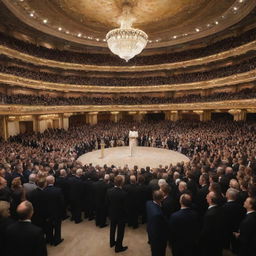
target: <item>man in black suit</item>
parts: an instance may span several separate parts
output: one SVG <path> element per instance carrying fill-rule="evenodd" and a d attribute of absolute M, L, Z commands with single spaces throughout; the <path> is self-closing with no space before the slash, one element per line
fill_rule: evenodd
<path fill-rule="evenodd" d="M 227 233 L 225 236 L 225 242 L 224 247 L 229 250 L 232 245 L 232 249 L 235 253 L 237 250 L 237 245 L 235 237 L 233 236 L 233 232 L 238 232 L 239 226 L 246 213 L 245 209 L 243 208 L 239 202 L 237 202 L 237 199 L 239 191 L 233 188 L 229 188 L 226 193 L 227 202 L 223 205 L 224 214 L 225 218 L 225 224 Z"/>
<path fill-rule="evenodd" d="M 45 233 L 46 233 L 47 227 L 46 218 L 47 220 L 47 207 L 46 196 L 44 190 L 46 186 L 46 179 L 44 178 L 40 178 L 37 182 L 37 186 L 39 186 L 28 195 L 28 200 L 32 203 L 33 207 L 33 211 L 34 213 L 32 219 L 32 223 L 41 228 L 42 228 Z"/>
<path fill-rule="evenodd" d="M 195 202 L 196 204 L 199 215 L 200 221 L 202 220 L 204 215 L 207 210 L 208 206 L 208 204 L 206 200 L 206 197 L 209 191 L 209 175 L 206 173 L 204 173 L 200 176 L 199 181 L 199 185 L 201 186 L 197 193 Z"/>
<path fill-rule="evenodd" d="M 59 177 L 56 178 L 55 182 L 55 186 L 60 188 L 62 192 L 64 200 L 64 207 L 62 215 L 62 218 L 65 219 L 69 217 L 67 213 L 67 209 L 69 204 L 69 185 L 67 175 L 67 173 L 65 169 L 62 169 L 61 168 Z"/>
<path fill-rule="evenodd" d="M 82 216 L 83 202 L 84 186 L 83 182 L 81 178 L 83 174 L 83 173 L 82 169 L 77 169 L 75 175 L 70 176 L 68 180 L 69 182 L 69 197 L 71 212 L 72 215 L 71 220 L 75 221 L 76 224 L 82 222 Z"/>
<path fill-rule="evenodd" d="M 47 176 L 46 180 L 47 182 L 47 186 L 44 190 L 46 198 L 47 216 L 47 224 L 46 241 L 52 245 L 56 246 L 62 242 L 63 240 L 61 237 L 61 227 L 64 204 L 64 202 L 63 195 L 61 189 L 54 186 L 55 180 L 54 176 Z"/>
<path fill-rule="evenodd" d="M 178 212 L 173 213 L 170 218 L 169 225 L 170 223 L 170 242 L 173 256 L 197 256 L 196 247 L 199 233 L 199 229 L 198 216 L 196 212 L 191 209 L 192 204 L 192 200 L 191 195 L 187 194 L 183 194 L 180 198 L 180 202 L 181 208 Z"/>
<path fill-rule="evenodd" d="M 94 198 L 96 215 L 95 222 L 96 222 L 96 226 L 98 226 L 101 228 L 105 227 L 107 226 L 106 221 L 107 215 L 106 198 L 107 190 L 112 187 L 112 185 L 109 181 L 109 174 L 100 173 L 98 181 L 94 183 L 93 188 L 94 194 Z M 103 176 L 104 174 L 104 178 L 103 180 Z"/>
<path fill-rule="evenodd" d="M 238 233 L 234 233 L 237 238 L 238 236 L 239 244 L 239 256 L 254 256 L 256 251 L 256 198 L 252 197 L 248 197 L 245 202 L 244 206 L 246 210 L 247 211 L 246 216 L 243 220 L 240 225 L 240 232 Z"/>
<path fill-rule="evenodd" d="M 115 247 L 115 252 L 120 252 L 124 251 L 128 249 L 128 247 L 122 245 L 125 229 L 125 222 L 127 217 L 125 209 L 125 204 L 127 193 L 122 189 L 124 182 L 124 177 L 118 174 L 115 178 L 115 187 L 108 190 L 107 193 L 107 204 L 109 209 L 110 227 L 110 247 L 116 246 Z M 117 236 L 115 240 L 116 232 L 116 228 L 117 230 Z"/>
<path fill-rule="evenodd" d="M 163 214 L 161 207 L 161 203 L 164 199 L 164 195 L 162 191 L 158 190 L 157 190 L 153 192 L 153 201 L 148 201 L 146 205 L 147 215 L 147 229 L 151 251 L 152 256 L 164 256 L 165 254 L 167 244 L 168 236 L 168 222 L 164 215 Z"/>
<path fill-rule="evenodd" d="M 139 199 L 138 195 L 139 191 L 138 185 L 136 183 L 136 179 L 135 175 L 131 175 L 130 178 L 130 184 L 128 184 L 124 186 L 124 190 L 127 192 L 126 203 L 126 209 L 128 221 L 128 225 L 129 227 L 133 227 L 134 229 L 138 228 L 138 216 L 139 212 L 138 211 L 139 207 L 138 202 L 139 202 L 138 198 Z"/>
<path fill-rule="evenodd" d="M 5 255 L 12 256 L 47 256 L 47 250 L 42 229 L 36 226 L 31 223 L 31 218 L 33 214 L 33 207 L 31 203 L 27 201 L 23 201 L 17 208 L 17 214 L 19 217 L 19 221 L 11 225 L 7 228 L 6 235 L 6 250 Z"/>
<path fill-rule="evenodd" d="M 213 192 L 209 192 L 207 196 L 207 201 L 209 206 L 204 217 L 202 230 L 201 231 L 200 238 L 200 242 L 201 256 L 222 256 L 223 242 L 224 237 L 222 236 L 225 234 L 224 229 L 224 220 L 222 207 L 218 206 L 218 196 Z"/>

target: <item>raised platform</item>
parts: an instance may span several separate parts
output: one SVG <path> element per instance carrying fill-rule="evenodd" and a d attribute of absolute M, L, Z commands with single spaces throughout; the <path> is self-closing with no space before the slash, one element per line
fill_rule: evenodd
<path fill-rule="evenodd" d="M 113 164 L 118 167 L 123 167 L 127 164 L 131 169 L 135 165 L 141 168 L 143 167 L 149 166 L 152 168 L 157 168 L 160 164 L 164 166 L 172 164 L 176 164 L 181 161 L 188 162 L 189 158 L 182 154 L 178 152 L 170 150 L 158 148 L 148 147 L 136 147 L 134 150 L 134 156 L 130 157 L 129 154 L 129 147 L 115 147 L 111 148 L 104 149 L 104 157 L 105 158 L 101 159 L 101 150 L 97 150 L 92 152 L 87 153 L 79 157 L 78 160 L 84 164 L 92 163 L 94 166 L 97 165 L 103 166 L 105 163 L 109 166 Z"/>

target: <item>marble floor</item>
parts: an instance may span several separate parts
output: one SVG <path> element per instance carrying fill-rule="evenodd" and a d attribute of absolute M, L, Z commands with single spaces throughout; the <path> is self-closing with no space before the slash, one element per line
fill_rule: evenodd
<path fill-rule="evenodd" d="M 52 246 L 48 246 L 48 255 L 51 256 L 110 256 L 114 255 L 133 256 L 150 256 L 150 248 L 147 242 L 147 238 L 146 227 L 144 224 L 135 230 L 126 226 L 123 245 L 128 246 L 128 250 L 122 253 L 116 254 L 114 251 L 114 249 L 109 247 L 109 226 L 104 228 L 99 228 L 95 226 L 95 222 L 86 220 L 81 223 L 75 224 L 67 220 L 62 223 L 62 236 L 64 240 L 61 244 L 56 247 Z M 168 248 L 166 256 L 172 256 L 170 251 Z"/>
<path fill-rule="evenodd" d="M 128 250 L 124 252 L 117 254 L 114 251 L 114 249 L 109 247 L 109 226 L 101 229 L 96 227 L 94 221 L 90 221 L 86 220 L 81 223 L 77 224 L 68 220 L 65 220 L 62 225 L 62 236 L 64 240 L 61 244 L 56 247 L 52 246 L 48 246 L 48 255 L 51 256 L 112 256 L 116 255 L 131 256 L 151 256 L 149 244 L 148 246 L 147 241 L 146 225 L 142 225 L 135 230 L 126 226 L 123 245 L 128 246 Z M 168 247 L 166 251 L 166 256 L 172 256 L 171 252 Z M 233 256 L 228 252 L 224 252 L 223 256 Z"/>
<path fill-rule="evenodd" d="M 87 153 L 79 157 L 78 160 L 84 164 L 92 163 L 94 166 L 97 165 L 103 166 L 105 164 L 109 165 L 109 166 L 113 164 L 118 167 L 122 167 L 127 164 L 131 169 L 135 164 L 139 167 L 143 167 L 150 166 L 151 168 L 155 168 L 159 167 L 159 164 L 166 165 L 175 164 L 182 161 L 187 162 L 190 160 L 186 156 L 178 152 L 170 150 L 160 148 L 146 147 L 135 147 L 133 156 L 131 157 L 128 155 L 130 154 L 129 147 L 116 147 L 104 149 L 104 156 L 105 157 L 101 158 L 101 150 L 97 150 L 92 152 Z"/>

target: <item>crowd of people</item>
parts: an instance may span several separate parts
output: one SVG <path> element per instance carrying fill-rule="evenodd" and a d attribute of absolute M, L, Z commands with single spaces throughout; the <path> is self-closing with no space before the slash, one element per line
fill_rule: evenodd
<path fill-rule="evenodd" d="M 105 122 L 93 126 L 85 125 L 73 127 L 66 131 L 62 129 L 51 129 L 41 133 L 20 134 L 0 143 L 0 241 L 4 241 L 0 248 L 4 255 L 16 255 L 10 247 L 13 240 L 19 238 L 23 242 L 21 232 L 28 232 L 20 228 L 31 219 L 34 231 L 33 241 L 40 249 L 29 255 L 47 255 L 41 231 L 47 243 L 56 246 L 64 240 L 61 234 L 61 222 L 70 215 L 70 220 L 78 224 L 86 219 L 95 221 L 95 225 L 100 228 L 106 227 L 110 221 L 110 247 L 114 247 L 117 253 L 129 249 L 122 244 L 126 223 L 135 230 L 140 225 L 147 222 L 147 230 L 152 256 L 163 256 L 168 243 L 174 256 L 185 255 L 220 256 L 225 248 L 240 256 L 251 256 L 255 255 L 256 227 L 256 122 L 213 121 L 207 122 L 183 121 L 174 122 L 166 121 L 154 121 L 145 123 L 125 122 L 113 123 Z M 181 152 L 190 158 L 190 162 L 154 168 L 133 166 L 93 166 L 89 163 L 83 165 L 77 160 L 80 155 L 99 148 L 102 141 L 109 147 L 128 145 L 128 132 L 135 125 L 139 134 L 138 146 L 160 147 Z M 26 250 L 19 242 L 20 250 Z"/>
<path fill-rule="evenodd" d="M 205 47 L 197 48 L 192 50 L 188 50 L 172 53 L 163 54 L 151 56 L 137 56 L 133 59 L 126 63 L 116 56 L 108 54 L 99 54 L 79 53 L 67 51 L 62 51 L 54 49 L 48 49 L 21 41 L 7 36 L 2 33 L 0 35 L 0 44 L 25 53 L 43 58 L 64 62 L 98 65 L 138 65 L 159 64 L 169 62 L 169 63 L 174 62 L 183 61 L 206 56 L 229 50 L 233 48 L 237 47 L 250 42 L 256 39 L 256 30 L 255 28 L 241 34 L 240 36 L 236 36 L 230 37 L 214 43 L 209 43 L 209 45 Z"/>
<path fill-rule="evenodd" d="M 250 71 L 256 69 L 256 57 L 252 57 L 254 58 L 244 60 L 239 63 L 233 65 L 205 71 L 191 72 L 185 72 L 181 74 L 174 74 L 167 76 L 158 76 L 136 77 L 131 77 L 127 78 L 121 77 L 102 77 L 71 75 L 64 75 L 54 74 L 46 72 L 40 72 L 28 69 L 23 67 L 13 66 L 8 66 L 4 64 L 0 64 L 0 72 L 5 73 L 36 80 L 57 83 L 74 84 L 85 85 L 112 86 L 128 86 L 151 85 L 174 84 L 196 82 L 209 80 L 233 75 Z"/>
<path fill-rule="evenodd" d="M 42 95 L 38 96 L 34 95 L 20 94 L 7 95 L 0 92 L 0 104 L 10 104 L 33 105 L 43 105 L 47 106 L 52 105 L 124 105 L 155 104 L 182 103 L 201 102 L 222 101 L 226 100 L 249 99 L 256 98 L 256 91 L 253 87 L 252 89 L 247 88 L 237 92 L 220 92 L 211 94 L 207 96 L 202 96 L 199 94 L 192 94 L 184 96 L 174 97 L 152 97 L 148 96 L 136 97 L 129 96 L 111 97 L 92 97 L 88 96 L 72 97 L 55 97 L 47 95 Z"/>

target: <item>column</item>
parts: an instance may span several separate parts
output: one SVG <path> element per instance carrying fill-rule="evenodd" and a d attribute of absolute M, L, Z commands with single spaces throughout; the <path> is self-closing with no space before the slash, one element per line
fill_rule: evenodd
<path fill-rule="evenodd" d="M 179 111 L 173 110 L 171 111 L 166 111 L 165 114 L 165 120 L 167 120 L 174 121 L 174 122 L 179 120 L 180 119 L 180 115 Z"/>
<path fill-rule="evenodd" d="M 8 136 L 8 130 L 6 116 L 1 116 L 0 119 L 0 136 L 5 140 L 7 140 Z"/>
<path fill-rule="evenodd" d="M 69 117 L 72 116 L 73 113 L 63 113 L 61 117 L 61 128 L 64 128 L 62 129 L 68 130 L 69 126 Z"/>
<path fill-rule="evenodd" d="M 19 134 L 19 121 L 17 117 L 15 116 L 8 116 L 7 123 L 7 131 L 8 137 L 10 136 L 14 136 Z"/>
<path fill-rule="evenodd" d="M 89 123 L 90 125 L 94 125 L 97 124 L 98 120 L 98 119 L 97 115 L 98 117 L 98 112 L 90 112 L 88 113 L 89 119 Z"/>
<path fill-rule="evenodd" d="M 32 116 L 33 124 L 33 131 L 35 132 L 39 132 L 40 128 L 39 130 L 39 122 L 38 118 L 39 120 L 39 115 L 34 115 Z"/>
<path fill-rule="evenodd" d="M 246 119 L 246 112 L 245 110 L 237 109 L 232 109 L 227 112 L 230 113 L 232 116 L 233 114 L 234 121 L 245 121 Z"/>
<path fill-rule="evenodd" d="M 120 119 L 120 112 L 116 111 L 112 111 L 114 112 L 111 112 L 111 117 L 110 117 L 112 122 L 117 123 Z"/>
<path fill-rule="evenodd" d="M 145 114 L 147 114 L 147 111 L 142 111 L 138 112 L 138 113 L 134 115 L 134 121 L 141 122 L 144 120 Z"/>

